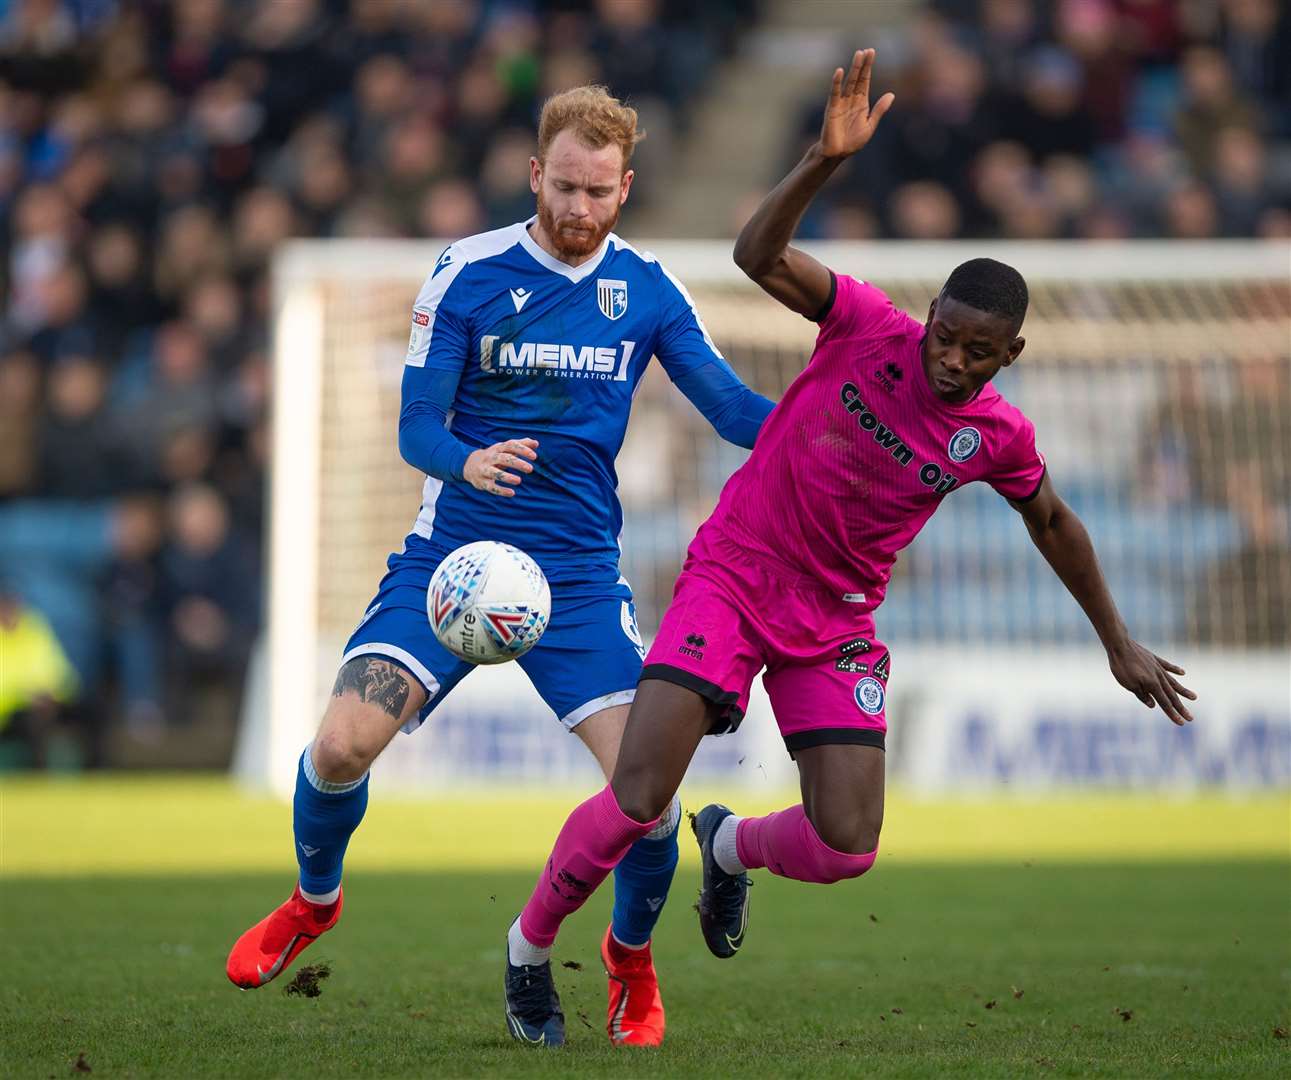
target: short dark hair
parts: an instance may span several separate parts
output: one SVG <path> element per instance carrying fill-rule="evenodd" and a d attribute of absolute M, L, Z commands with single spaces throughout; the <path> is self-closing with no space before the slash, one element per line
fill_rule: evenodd
<path fill-rule="evenodd" d="M 1011 266 L 990 258 L 974 258 L 956 267 L 944 284 L 941 294 L 978 310 L 1008 318 L 1016 329 L 1022 325 L 1028 305 L 1029 297 L 1027 285 L 1021 274 Z"/>

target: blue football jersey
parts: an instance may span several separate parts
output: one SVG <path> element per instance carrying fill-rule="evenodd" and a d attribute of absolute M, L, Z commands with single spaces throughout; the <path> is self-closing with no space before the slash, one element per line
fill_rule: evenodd
<path fill-rule="evenodd" d="M 537 438 L 537 462 L 510 499 L 479 491 L 468 484 L 428 477 L 414 531 L 447 550 L 480 539 L 501 540 L 529 552 L 554 582 L 617 580 L 621 515 L 614 462 L 625 436 L 633 395 L 651 357 L 656 355 L 674 381 L 706 365 L 720 365 L 720 376 L 744 389 L 709 337 L 685 288 L 654 259 L 610 233 L 599 253 L 574 268 L 545 253 L 529 235 L 527 222 L 460 240 L 442 253 L 416 298 L 406 365 L 458 378 L 447 424 L 455 438 L 471 450 L 514 438 Z"/>

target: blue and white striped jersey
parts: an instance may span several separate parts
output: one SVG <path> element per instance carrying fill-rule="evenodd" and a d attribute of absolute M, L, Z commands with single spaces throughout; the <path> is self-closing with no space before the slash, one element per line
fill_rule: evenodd
<path fill-rule="evenodd" d="M 610 234 L 598 254 L 574 268 L 544 252 L 528 233 L 528 222 L 463 239 L 444 250 L 416 298 L 404 377 L 400 440 L 406 458 L 429 471 L 414 531 L 448 550 L 479 539 L 510 542 L 531 554 L 554 582 L 616 581 L 622 520 L 614 461 L 624 439 L 633 395 L 651 357 L 657 356 L 670 377 L 725 437 L 749 447 L 772 404 L 743 385 L 712 342 L 685 288 L 657 260 Z M 536 465 L 510 499 L 480 492 L 459 479 L 466 451 L 525 436 L 539 440 Z M 441 470 L 408 448 L 403 436 L 428 415 L 439 418 L 458 442 L 455 465 Z"/>

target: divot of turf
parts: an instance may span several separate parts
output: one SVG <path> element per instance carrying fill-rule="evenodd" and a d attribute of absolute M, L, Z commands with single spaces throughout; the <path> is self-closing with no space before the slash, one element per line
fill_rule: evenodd
<path fill-rule="evenodd" d="M 288 985 L 284 989 L 284 994 L 288 996 L 303 996 L 309 998 L 318 998 L 321 994 L 321 982 L 331 976 L 332 970 L 329 961 L 321 961 L 316 964 L 302 966 Z"/>

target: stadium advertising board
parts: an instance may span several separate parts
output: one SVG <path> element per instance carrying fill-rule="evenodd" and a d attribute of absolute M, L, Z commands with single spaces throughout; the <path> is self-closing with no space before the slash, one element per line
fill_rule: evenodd
<path fill-rule="evenodd" d="M 893 774 L 918 791 L 1080 788 L 1151 789 L 1223 788 L 1237 792 L 1291 787 L 1291 658 L 1284 653 L 1207 652 L 1179 658 L 1188 671 L 1187 683 L 1199 693 L 1192 724 L 1177 729 L 1158 711 L 1142 707 L 1113 681 L 1101 651 L 991 649 L 990 654 L 912 649 L 898 655 L 904 679 L 895 670 L 889 699 L 890 751 Z"/>

